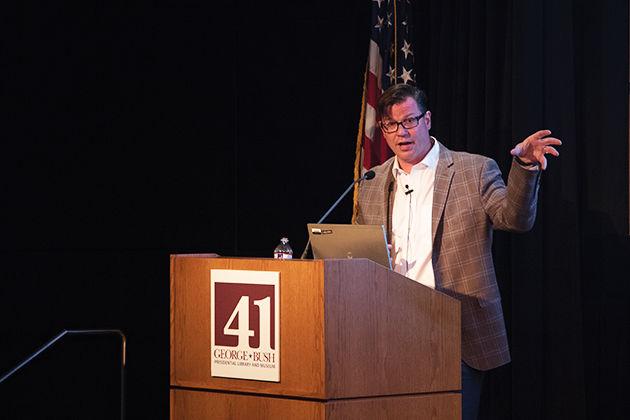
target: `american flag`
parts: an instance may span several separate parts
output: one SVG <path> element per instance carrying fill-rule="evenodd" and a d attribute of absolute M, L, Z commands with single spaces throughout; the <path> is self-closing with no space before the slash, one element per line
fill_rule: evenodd
<path fill-rule="evenodd" d="M 416 84 L 415 75 L 413 69 L 414 57 L 411 40 L 413 32 L 411 23 L 412 9 L 412 0 L 372 0 L 371 36 L 369 48 L 369 54 L 364 84 L 361 116 L 357 141 L 357 155 L 355 163 L 355 178 L 372 167 L 382 163 L 393 155 L 387 145 L 377 124 L 376 117 L 376 104 L 383 91 L 393 84 L 404 83 Z"/>

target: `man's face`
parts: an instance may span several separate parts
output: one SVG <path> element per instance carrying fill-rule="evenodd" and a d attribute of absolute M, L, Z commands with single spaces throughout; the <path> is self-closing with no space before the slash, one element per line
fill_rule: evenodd
<path fill-rule="evenodd" d="M 390 133 L 383 131 L 383 135 L 391 149 L 397 157 L 401 168 L 407 172 L 409 172 L 412 166 L 420 162 L 430 150 L 432 145 L 429 133 L 431 125 L 431 114 L 428 110 L 425 115 L 419 120 L 419 124 L 415 128 L 407 129 L 399 124 L 397 131 Z M 422 114 L 416 102 L 412 97 L 407 97 L 405 101 L 391 106 L 390 115 L 382 118 L 383 122 L 394 121 L 399 122 L 412 117 L 417 117 Z"/>

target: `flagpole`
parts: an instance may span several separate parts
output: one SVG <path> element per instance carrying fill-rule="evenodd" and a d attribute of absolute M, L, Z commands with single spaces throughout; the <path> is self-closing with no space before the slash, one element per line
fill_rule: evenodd
<path fill-rule="evenodd" d="M 363 164 L 362 166 L 364 129 L 365 119 L 366 95 L 367 76 L 369 69 L 367 64 L 364 74 L 363 90 L 361 104 L 361 109 L 359 125 L 355 150 L 354 179 L 358 179 L 361 175 Z M 353 210 L 351 222 L 355 223 L 358 212 L 358 184 L 355 184 L 353 194 Z"/>

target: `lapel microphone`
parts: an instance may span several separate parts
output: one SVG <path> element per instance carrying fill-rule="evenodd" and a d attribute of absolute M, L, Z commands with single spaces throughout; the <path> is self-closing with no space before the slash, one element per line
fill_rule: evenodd
<path fill-rule="evenodd" d="M 406 190 L 404 194 L 407 195 L 411 194 L 414 190 L 413 189 L 409 189 L 409 185 L 405 184 L 407 185 L 404 185 L 404 186 Z"/>

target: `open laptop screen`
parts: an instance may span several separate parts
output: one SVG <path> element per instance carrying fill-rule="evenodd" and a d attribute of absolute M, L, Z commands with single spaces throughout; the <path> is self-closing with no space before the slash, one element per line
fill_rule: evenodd
<path fill-rule="evenodd" d="M 307 224 L 308 232 L 311 243 L 314 258 L 327 259 L 362 258 L 367 258 L 386 267 L 391 269 L 391 262 L 386 240 L 386 233 L 383 225 L 326 224 Z"/>

